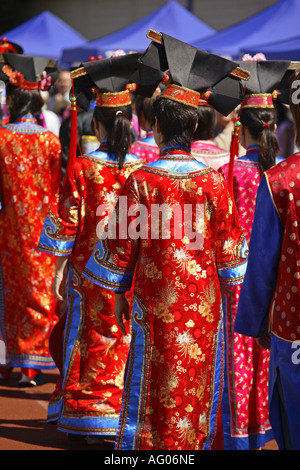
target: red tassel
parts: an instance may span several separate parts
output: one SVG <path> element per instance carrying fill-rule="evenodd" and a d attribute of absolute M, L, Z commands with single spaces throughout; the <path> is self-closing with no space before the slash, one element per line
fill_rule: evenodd
<path fill-rule="evenodd" d="M 77 153 L 78 138 L 77 119 L 77 106 L 76 99 L 74 91 L 74 85 L 73 87 L 73 91 L 72 95 L 70 99 L 71 103 L 71 123 L 70 138 L 69 147 L 68 160 L 67 165 L 66 174 L 70 175 L 71 170 L 73 167 L 76 159 Z"/>
<path fill-rule="evenodd" d="M 231 143 L 230 150 L 229 173 L 228 171 L 228 189 L 231 196 L 232 200 L 234 200 L 233 187 L 233 175 L 234 163 L 235 159 L 239 156 L 239 135 L 240 127 L 241 123 L 238 121 L 236 121 L 234 126 L 234 130 L 233 130 Z"/>

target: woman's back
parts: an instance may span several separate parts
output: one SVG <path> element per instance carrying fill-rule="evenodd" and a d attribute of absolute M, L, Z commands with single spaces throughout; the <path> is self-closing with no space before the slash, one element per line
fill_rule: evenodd
<path fill-rule="evenodd" d="M 25 120 L 24 118 L 15 123 L 8 124 L 0 128 L 0 159 L 3 205 L 5 210 L 16 208 L 20 211 L 22 206 L 24 210 L 18 214 L 22 216 L 24 224 L 24 217 L 37 218 L 36 222 L 42 226 L 43 220 L 46 216 L 51 200 L 59 184 L 61 177 L 61 148 L 59 140 L 57 136 L 38 125 L 34 119 Z M 18 206 L 10 203 L 18 201 Z M 31 210 L 36 208 L 35 213 Z"/>

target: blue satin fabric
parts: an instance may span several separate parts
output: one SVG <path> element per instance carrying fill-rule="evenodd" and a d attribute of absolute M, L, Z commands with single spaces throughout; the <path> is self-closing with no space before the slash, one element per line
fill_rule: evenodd
<path fill-rule="evenodd" d="M 47 423 L 55 422 L 57 421 L 61 411 L 61 409 L 63 402 L 62 398 L 57 402 L 50 403 L 48 404 L 47 417 Z"/>
<path fill-rule="evenodd" d="M 245 260 L 244 262 L 233 268 L 228 269 L 218 268 L 218 276 L 222 285 L 236 285 L 241 283 L 241 278 L 245 275 L 247 267 L 247 261 Z"/>
<path fill-rule="evenodd" d="M 147 392 L 147 388 L 144 383 L 145 379 L 145 357 L 149 357 L 149 350 L 147 353 L 147 346 L 150 340 L 147 336 L 149 333 L 147 329 L 144 325 L 144 320 L 147 316 L 147 312 L 137 298 L 134 297 L 132 312 L 132 329 L 133 333 L 127 365 L 128 364 L 124 388 L 120 421 L 125 412 L 127 417 L 124 430 L 120 428 L 117 435 L 116 442 L 116 448 L 121 449 L 117 446 L 119 441 L 122 443 L 121 450 L 130 450 L 135 449 L 137 434 L 141 417 L 141 408 L 144 404 L 142 398 L 146 399 Z M 132 373 L 128 373 L 131 369 Z"/>
<path fill-rule="evenodd" d="M 211 450 L 217 430 L 218 422 L 218 414 L 220 410 L 224 379 L 224 347 L 223 326 L 223 322 L 221 321 L 219 326 L 217 342 L 218 341 L 214 367 L 214 380 L 210 382 L 214 388 L 212 391 L 212 397 L 213 395 L 211 413 L 209 416 L 209 431 L 205 445 L 204 450 Z"/>
<path fill-rule="evenodd" d="M 66 324 L 63 349 L 63 389 L 67 378 L 69 366 L 72 362 L 77 346 L 77 340 L 80 333 L 83 319 L 82 314 L 84 307 L 85 300 L 80 292 L 80 290 L 76 288 L 80 280 L 71 267 L 69 281 L 68 294 L 72 299 L 72 308 L 68 310 Z M 52 413 L 59 413 L 59 419 L 57 428 L 65 432 L 66 427 L 70 427 L 71 431 L 76 432 L 76 428 L 81 429 L 87 429 L 87 434 L 93 434 L 93 428 L 98 430 L 94 434 L 106 436 L 114 436 L 117 432 L 119 421 L 118 416 L 112 418 L 92 416 L 86 416 L 74 417 L 68 413 L 64 413 L 63 404 L 61 401 L 60 404 L 50 408 L 48 412 L 50 422 Z M 99 429 L 103 428 L 103 432 L 99 434 Z"/>
<path fill-rule="evenodd" d="M 62 238 L 58 239 L 54 237 L 56 233 L 58 228 L 51 216 L 50 217 L 49 213 L 44 224 L 41 236 L 40 237 L 38 248 L 41 251 L 56 255 L 57 256 L 65 256 L 71 254 L 75 241 L 75 237 L 67 240 Z"/>
<path fill-rule="evenodd" d="M 96 150 L 96 151 L 91 152 L 88 154 L 82 156 L 86 156 L 109 163 L 116 164 L 117 164 L 117 160 L 112 157 L 114 156 L 110 156 L 108 152 L 100 150 Z M 126 164 L 135 162 L 140 159 L 133 154 L 128 153 L 126 156 L 125 162 Z"/>
<path fill-rule="evenodd" d="M 209 172 L 214 171 L 205 165 L 201 162 L 199 162 L 191 157 L 191 159 L 184 160 L 182 159 L 178 161 L 176 160 L 166 159 L 162 156 L 161 158 L 153 162 L 148 163 L 145 169 L 149 168 L 164 171 L 168 171 L 179 176 L 185 175 L 189 173 L 198 172 L 205 170 L 208 170 Z"/>
<path fill-rule="evenodd" d="M 139 142 L 145 143 L 149 145 L 151 145 L 157 147 L 157 146 L 156 142 L 152 133 L 149 135 L 148 135 L 145 137 L 139 140 Z"/>
<path fill-rule="evenodd" d="M 241 283 L 241 278 L 243 278 L 246 272 L 247 268 L 248 245 L 246 239 L 244 239 L 241 247 L 239 252 L 239 256 L 242 261 L 237 265 L 230 268 L 224 268 L 218 267 L 217 272 L 218 270 L 218 276 L 222 285 L 235 285 Z"/>
<path fill-rule="evenodd" d="M 268 329 L 268 320 L 270 304 L 275 290 L 283 235 L 283 228 L 272 200 L 267 183 L 266 179 L 263 178 L 258 189 L 256 201 L 256 206 L 254 220 L 249 247 L 249 253 L 247 269 L 240 295 L 238 308 L 235 322 L 234 331 L 252 337 L 260 337 L 267 333 Z"/>

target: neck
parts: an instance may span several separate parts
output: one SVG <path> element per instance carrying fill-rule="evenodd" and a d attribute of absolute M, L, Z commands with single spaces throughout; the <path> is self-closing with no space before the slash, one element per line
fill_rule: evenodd
<path fill-rule="evenodd" d="M 244 148 L 248 149 L 247 148 L 254 145 L 258 145 L 258 141 L 253 138 L 249 131 L 247 127 L 243 126 L 242 130 L 242 134 L 241 144 Z"/>
<path fill-rule="evenodd" d="M 245 139 L 246 147 L 247 148 L 251 146 L 258 145 L 258 141 L 254 139 L 250 136 L 248 137 L 250 138 Z"/>

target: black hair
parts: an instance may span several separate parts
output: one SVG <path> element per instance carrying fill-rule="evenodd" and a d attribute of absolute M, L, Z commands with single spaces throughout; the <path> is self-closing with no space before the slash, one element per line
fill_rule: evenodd
<path fill-rule="evenodd" d="M 276 110 L 277 118 L 277 125 L 278 125 L 285 121 L 290 120 L 288 109 L 284 104 L 277 99 L 278 100 L 274 100 L 274 106 Z"/>
<path fill-rule="evenodd" d="M 208 140 L 212 138 L 216 127 L 217 119 L 216 113 L 214 109 L 210 107 L 204 106 L 198 106 L 198 125 L 193 137 L 193 140 Z"/>
<path fill-rule="evenodd" d="M 240 117 L 240 121 L 243 126 L 247 127 L 252 137 L 258 142 L 259 164 L 261 171 L 264 172 L 275 164 L 276 155 L 277 157 L 279 150 L 278 141 L 275 132 L 275 127 L 277 120 L 277 114 L 275 108 L 259 108 L 255 109 L 251 108 L 242 108 Z"/>
<path fill-rule="evenodd" d="M 163 137 L 163 142 L 165 146 L 174 146 L 185 147 L 190 150 L 194 132 L 198 119 L 197 109 L 193 107 L 162 97 L 158 97 L 153 104 L 154 114 Z"/>
<path fill-rule="evenodd" d="M 108 152 L 111 158 L 115 158 L 118 162 L 120 170 L 123 166 L 127 152 L 128 153 L 132 140 L 131 126 L 132 112 L 131 104 L 127 106 L 110 108 L 108 107 L 95 107 L 94 112 L 94 118 L 102 124 L 107 133 L 107 142 Z"/>
<path fill-rule="evenodd" d="M 13 123 L 17 121 L 17 119 L 27 114 L 32 114 L 37 120 L 38 124 L 42 125 L 41 115 L 42 107 L 44 102 L 38 90 L 24 90 L 16 87 L 12 84 L 8 83 L 6 87 L 6 103 L 8 103 L 8 98 L 10 98 L 9 107 L 9 122 Z"/>

